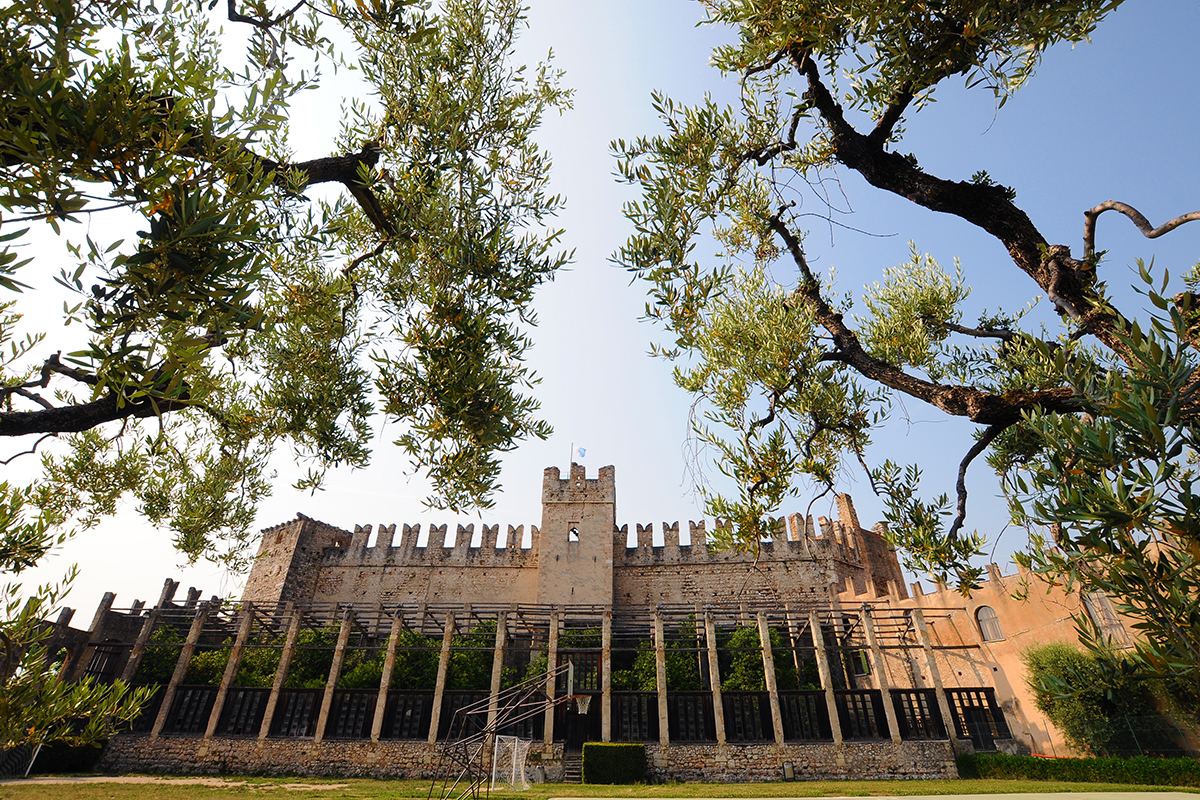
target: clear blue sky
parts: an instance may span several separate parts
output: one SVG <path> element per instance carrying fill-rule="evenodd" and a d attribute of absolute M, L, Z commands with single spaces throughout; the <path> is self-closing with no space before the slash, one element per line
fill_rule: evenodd
<path fill-rule="evenodd" d="M 697 28 L 701 6 L 682 0 L 542 0 L 533 3 L 521 51 L 529 61 L 551 49 L 576 94 L 574 110 L 548 121 L 541 139 L 554 155 L 553 189 L 568 198 L 561 221 L 575 264 L 539 293 L 533 362 L 544 381 L 537 391 L 556 434 L 547 442 L 530 442 L 505 458 L 504 492 L 477 523 L 538 524 L 542 468 L 567 465 L 570 445 L 586 447 L 589 475 L 607 463 L 617 466 L 618 524 L 700 519 L 684 452 L 690 398 L 670 382 L 669 367 L 644 355 L 658 331 L 639 321 L 645 290 L 607 260 L 628 233 L 619 206 L 634 195 L 614 181 L 609 141 L 659 131 L 648 97 L 654 88 L 691 103 L 707 92 L 728 99 L 736 88 L 706 64 L 711 47 L 731 34 L 708 26 Z M 1080 250 L 1083 210 L 1110 198 L 1137 206 L 1154 223 L 1200 207 L 1197 146 L 1200 7 L 1196 2 L 1164 1 L 1124 5 L 1098 29 L 1091 44 L 1051 51 L 1031 84 L 997 113 L 990 93 L 946 86 L 931 109 L 911 119 L 902 151 L 914 153 L 927 172 L 963 180 L 981 168 L 1018 191 L 1017 201 L 1049 240 Z M 839 289 L 857 295 L 887 267 L 907 261 L 909 240 L 949 267 L 958 256 L 974 291 L 968 302 L 968 321 L 983 308 L 1018 308 L 1036 296 L 1036 287 L 1014 268 L 998 243 L 966 224 L 882 195 L 843 171 L 843 188 L 853 212 L 844 222 L 871 235 L 818 227 L 806 241 L 810 257 L 821 267 L 836 266 Z M 103 590 L 118 591 L 117 605 L 155 599 L 165 577 L 178 577 L 210 594 L 238 593 L 239 581 L 204 566 L 180 571 L 167 534 L 149 530 L 128 513 L 77 539 L 35 577 L 50 581 L 70 562 L 80 562 L 82 575 L 68 604 L 79 608 L 83 625 Z M 333 474 L 325 491 L 312 498 L 289 488 L 298 471 L 286 457 L 277 459 L 280 476 L 275 494 L 260 511 L 261 528 L 290 519 L 298 511 L 348 529 L 358 524 L 455 522 L 451 516 L 422 509 L 424 489 L 389 442 L 395 435 L 391 427 L 382 427 L 373 465 L 365 472 Z M 873 460 L 919 461 L 925 469 L 927 493 L 952 492 L 956 464 L 969 445 L 971 427 L 910 400 L 898 410 L 870 453 Z M 1180 275 L 1200 257 L 1200 222 L 1151 243 L 1115 214 L 1099 222 L 1098 247 L 1110 252 L 1101 274 L 1115 288 L 1131 284 L 1134 258 L 1145 258 Z M 979 462 L 971 474 L 971 526 L 995 536 L 1008 518 L 994 479 Z M 325 155 L 335 132 L 326 97 L 313 100 L 294 130 L 298 157 Z M 840 489 L 853 494 L 864 526 L 880 519 L 880 506 L 860 474 L 848 473 Z M 1010 529 L 998 543 L 997 560 L 1004 563 L 1023 535 Z M 22 479 L 34 463 L 9 468 L 9 478 Z M 803 511 L 807 498 L 782 511 Z M 831 513 L 824 500 L 813 512 Z"/>

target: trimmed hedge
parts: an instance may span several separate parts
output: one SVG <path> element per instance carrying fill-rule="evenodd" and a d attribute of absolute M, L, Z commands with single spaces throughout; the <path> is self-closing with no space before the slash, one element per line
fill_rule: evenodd
<path fill-rule="evenodd" d="M 646 779 L 646 750 L 644 744 L 630 743 L 610 743 L 586 742 L 583 747 L 582 775 L 584 784 L 623 784 L 644 783 Z"/>
<path fill-rule="evenodd" d="M 103 745 L 70 746 L 62 743 L 56 744 L 43 746 L 34 761 L 30 774 L 36 775 L 72 773 L 94 773 L 103 751 Z"/>
<path fill-rule="evenodd" d="M 1053 780 L 1080 782 L 1100 782 L 1170 786 L 1200 786 L 1200 762 L 1187 758 L 1157 758 L 1141 756 L 1126 758 L 1053 758 L 985 753 L 959 756 L 957 760 L 960 776 L 967 778 Z"/>

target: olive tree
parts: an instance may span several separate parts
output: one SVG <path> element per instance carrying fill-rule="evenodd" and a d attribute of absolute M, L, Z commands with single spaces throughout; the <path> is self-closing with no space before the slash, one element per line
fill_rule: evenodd
<path fill-rule="evenodd" d="M 0 8 L 0 358 L 0 437 L 14 444 L 6 456 L 34 461 L 36 481 L 0 490 L 11 523 L 0 532 L 0 568 L 11 575 L 32 564 L 71 526 L 94 524 L 130 496 L 147 519 L 168 528 L 182 554 L 244 569 L 256 505 L 272 488 L 267 459 L 282 447 L 311 468 L 299 487 L 315 489 L 330 466 L 365 467 L 380 419 L 397 422 L 396 442 L 436 487 L 428 502 L 439 507 L 486 506 L 497 487 L 500 454 L 526 438 L 550 434 L 529 391 L 536 380 L 525 365 L 533 292 L 566 261 L 550 223 L 561 201 L 546 191 L 550 158 L 532 140 L 544 112 L 570 103 L 549 64 L 521 67 L 511 57 L 524 17 L 515 0 L 301 0 L 278 8 L 260 0 L 203 3 L 186 0 L 17 0 Z M 295 153 L 290 134 L 297 95 L 321 85 L 331 70 L 359 78 L 341 105 L 342 131 L 318 152 Z M 44 310 L 50 277 L 67 297 L 58 318 Z"/>
<path fill-rule="evenodd" d="M 726 107 L 709 98 L 692 107 L 655 95 L 665 133 L 614 143 L 622 175 L 642 192 L 625 210 L 635 229 L 615 260 L 650 283 L 649 316 L 665 325 L 673 340 L 659 354 L 678 360 L 676 382 L 699 397 L 693 435 L 716 453 L 715 466 L 734 480 L 735 492 L 706 491 L 707 513 L 734 521 L 724 543 L 752 550 L 770 532 L 771 516 L 785 499 L 815 485 L 819 493 L 832 491 L 840 469 L 861 466 L 886 504 L 891 537 L 910 566 L 968 590 L 979 582 L 984 538 L 967 527 L 967 468 L 981 456 L 999 473 L 1015 520 L 1032 531 L 1024 561 L 1050 581 L 1110 595 L 1142 636 L 1129 666 L 1182 677 L 1195 696 L 1200 688 L 1200 520 L 1193 490 L 1197 414 L 1195 269 L 1184 275 L 1184 287 L 1169 295 L 1167 270 L 1142 266 L 1144 304 L 1120 308 L 1098 276 L 1104 266 L 1095 242 L 1098 217 L 1115 210 L 1152 239 L 1200 216 L 1191 212 L 1155 227 L 1127 203 L 1104 202 L 1086 211 L 1082 251 L 1052 242 L 1017 203 L 1015 191 L 981 171 L 969 176 L 936 176 L 899 148 L 906 121 L 923 112 L 938 87 L 953 78 L 994 93 L 998 108 L 1031 77 L 1047 47 L 1083 41 L 1119 3 L 1108 0 L 1060 2 L 832 2 L 711 0 L 711 23 L 734 26 L 738 41 L 715 51 L 714 64 L 737 81 L 741 103 Z M 1003 245 L 1013 275 L 1052 303 L 1061 328 L 1044 332 L 1017 313 L 991 313 L 971 323 L 962 317 L 968 278 L 914 249 L 909 262 L 884 270 L 857 304 L 807 258 L 800 202 L 837 169 L 853 170 L 872 188 L 971 224 Z M 974 441 L 963 441 L 956 490 L 930 500 L 921 495 L 918 465 L 866 464 L 869 439 L 896 403 L 915 400 L 975 424 Z M 1104 635 L 1081 619 L 1098 649 Z"/>

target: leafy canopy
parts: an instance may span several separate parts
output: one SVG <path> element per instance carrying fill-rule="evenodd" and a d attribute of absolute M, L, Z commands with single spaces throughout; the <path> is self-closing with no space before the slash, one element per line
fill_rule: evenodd
<path fill-rule="evenodd" d="M 399 423 L 395 441 L 436 487 L 430 504 L 452 508 L 487 504 L 497 485 L 498 455 L 526 437 L 549 435 L 530 390 L 537 380 L 524 364 L 534 291 L 565 261 L 549 221 L 562 202 L 545 191 L 550 159 L 532 140 L 544 112 L 570 104 L 554 69 L 516 67 L 510 58 L 523 15 L 513 0 L 451 0 L 445 3 L 308 0 L 290 8 L 228 4 L 227 22 L 247 34 L 244 52 L 236 52 L 211 6 L 143 0 L 18 2 L 0 8 L 0 90 L 7 115 L 0 122 L 0 280 L 3 284 L 0 433 L 41 454 L 43 473 L 28 500 L 51 523 L 93 523 L 130 495 L 149 521 L 169 527 L 181 552 L 242 568 L 255 506 L 271 489 L 268 458 L 283 446 L 312 468 L 298 485 L 315 489 L 330 466 L 365 467 L 379 419 Z M 341 132 L 324 153 L 294 155 L 288 129 L 297 95 L 318 87 L 329 71 L 353 71 L 366 85 L 366 99 L 348 98 Z M 27 311 L 43 292 L 49 275 L 69 294 L 61 322 Z M 27 250 L 35 235 L 61 246 Z"/>
<path fill-rule="evenodd" d="M 737 29 L 737 42 L 715 50 L 714 64 L 739 82 L 739 105 L 724 107 L 709 97 L 690 107 L 658 93 L 652 100 L 665 130 L 613 145 L 621 176 L 641 192 L 625 209 L 634 231 L 613 259 L 648 282 L 647 316 L 663 325 L 671 340 L 655 352 L 678 361 L 676 381 L 697 396 L 693 432 L 736 489 L 704 492 L 707 513 L 732 521 L 725 544 L 751 551 L 772 534 L 772 516 L 787 497 L 832 492 L 844 470 L 861 468 L 886 504 L 889 534 L 910 567 L 969 590 L 981 579 L 985 537 L 967 528 L 966 470 L 981 455 L 1001 475 L 1015 521 L 1032 531 L 1024 561 L 1049 581 L 1109 594 L 1142 636 L 1136 652 L 1117 658 L 1139 674 L 1183 676 L 1193 698 L 1200 694 L 1200 521 L 1192 498 L 1197 414 L 1194 272 L 1178 294 L 1168 293 L 1168 271 L 1143 268 L 1145 308 L 1120 309 L 1106 292 L 1095 242 L 1095 217 L 1116 210 L 1152 239 L 1200 216 L 1188 213 L 1155 228 L 1133 207 L 1110 200 L 1086 212 L 1084 252 L 1053 244 L 1017 204 L 1017 193 L 980 170 L 969 176 L 937 176 L 922 168 L 916 156 L 896 152 L 905 126 L 949 79 L 992 90 L 999 106 L 1030 79 L 1048 46 L 1082 42 L 1119 3 L 1111 0 L 1041 3 L 977 0 L 809 3 L 805 0 L 708 0 L 710 21 Z M 861 299 L 837 294 L 835 276 L 810 263 L 803 225 L 806 199 L 828 208 L 824 193 L 835 170 L 856 172 L 868 185 L 929 210 L 955 216 L 996 240 L 1011 259 L 1011 273 L 1052 304 L 1062 325 L 1051 331 L 1028 324 L 1024 312 L 984 311 L 975 322 L 963 319 L 970 278 L 959 265 L 951 273 L 914 246 L 907 264 L 883 265 Z M 921 492 L 919 464 L 866 463 L 871 436 L 901 402 L 916 400 L 977 424 L 973 442 L 964 442 L 956 490 L 929 499 Z M 1092 627 L 1089 640 L 1100 650 L 1104 634 Z"/>

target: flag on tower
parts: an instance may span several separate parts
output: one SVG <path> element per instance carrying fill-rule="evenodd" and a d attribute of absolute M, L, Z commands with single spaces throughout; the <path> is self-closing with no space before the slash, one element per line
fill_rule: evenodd
<path fill-rule="evenodd" d="M 582 447 L 578 447 L 580 448 L 577 448 L 578 457 L 581 458 L 585 457 L 586 453 L 586 449 Z"/>

